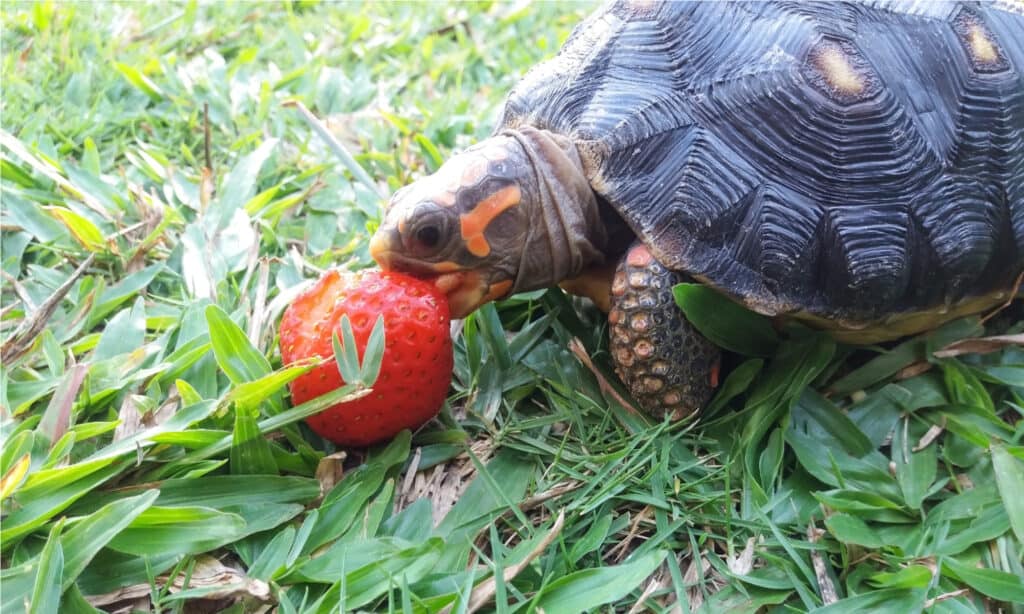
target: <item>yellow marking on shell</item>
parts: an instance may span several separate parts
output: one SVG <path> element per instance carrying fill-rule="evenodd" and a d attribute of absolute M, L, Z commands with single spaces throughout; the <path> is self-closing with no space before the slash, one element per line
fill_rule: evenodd
<path fill-rule="evenodd" d="M 817 59 L 819 69 L 830 85 L 836 89 L 848 95 L 854 95 L 862 93 L 865 87 L 863 75 L 859 74 L 851 63 L 849 58 L 839 47 L 829 46 L 822 50 Z"/>
<path fill-rule="evenodd" d="M 492 194 L 478 203 L 473 210 L 460 216 L 460 232 L 469 252 L 476 257 L 486 257 L 490 252 L 490 246 L 484 234 L 487 227 L 493 220 L 506 210 L 519 204 L 521 197 L 520 189 L 515 185 L 510 185 Z"/>
<path fill-rule="evenodd" d="M 972 24 L 968 38 L 969 48 L 974 59 L 979 62 L 990 63 L 998 61 L 999 55 L 995 45 L 984 28 L 977 24 Z"/>

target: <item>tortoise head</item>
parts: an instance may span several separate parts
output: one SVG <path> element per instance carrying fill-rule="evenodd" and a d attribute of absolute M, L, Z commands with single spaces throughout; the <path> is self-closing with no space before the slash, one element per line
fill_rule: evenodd
<path fill-rule="evenodd" d="M 397 270 L 432 279 L 447 294 L 453 317 L 464 317 L 484 303 L 505 296 L 512 289 L 530 226 L 524 201 L 529 199 L 530 187 L 524 185 L 532 171 L 521 146 L 513 138 L 497 135 L 453 157 L 434 174 L 423 178 L 397 191 L 391 199 L 383 221 L 370 243 L 370 253 L 384 270 Z"/>
<path fill-rule="evenodd" d="M 370 253 L 384 270 L 396 270 L 431 279 L 446 294 L 453 317 L 464 317 L 486 302 L 517 292 L 552 286 L 581 272 L 587 266 L 601 260 L 605 237 L 594 193 L 584 175 L 577 149 L 567 138 L 525 126 L 490 138 L 449 159 L 435 174 L 425 177 L 396 192 L 370 245 Z"/>

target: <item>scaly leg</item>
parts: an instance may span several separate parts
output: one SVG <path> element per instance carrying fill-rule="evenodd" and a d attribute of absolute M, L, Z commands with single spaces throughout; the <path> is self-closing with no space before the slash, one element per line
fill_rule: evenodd
<path fill-rule="evenodd" d="M 687 322 L 674 300 L 671 287 L 688 279 L 684 274 L 672 271 L 660 264 L 643 244 L 637 242 L 629 249 L 616 270 L 611 289 L 610 346 L 616 372 L 645 411 L 655 416 L 670 415 L 675 419 L 689 415 L 703 407 L 710 398 L 717 383 L 721 351 Z"/>

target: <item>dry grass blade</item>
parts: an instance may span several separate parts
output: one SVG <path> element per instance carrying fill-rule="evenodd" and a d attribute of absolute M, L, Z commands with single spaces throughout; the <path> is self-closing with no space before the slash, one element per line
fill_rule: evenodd
<path fill-rule="evenodd" d="M 1009 294 L 1006 301 L 992 311 L 981 318 L 983 324 L 999 313 L 1004 310 L 1018 297 L 1018 293 L 1024 280 L 1024 273 L 1020 273 L 1016 279 L 1013 288 Z"/>
<path fill-rule="evenodd" d="M 47 322 L 60 303 L 78 280 L 92 264 L 95 256 L 90 254 L 79 266 L 66 281 L 57 288 L 39 307 L 30 318 L 27 318 L 3 344 L 0 348 L 0 362 L 8 364 L 24 355 L 36 337 L 45 327 Z"/>
<path fill-rule="evenodd" d="M 7 148 L 16 156 L 57 185 L 66 192 L 82 202 L 91 210 L 107 221 L 112 221 L 112 217 L 105 207 L 91 194 L 78 188 L 52 166 L 44 162 L 37 156 L 29 151 L 18 138 L 4 130 L 0 130 L 0 144 Z"/>
<path fill-rule="evenodd" d="M 212 589 L 203 593 L 202 600 L 218 600 L 238 598 L 254 598 L 260 601 L 270 600 L 270 586 L 265 582 L 249 577 L 235 569 L 224 565 L 215 557 L 203 555 L 196 558 L 194 567 L 188 577 L 188 586 L 185 585 L 185 577 L 177 574 L 172 580 L 166 575 L 156 579 L 159 585 L 168 587 L 171 592 L 175 593 L 188 589 Z M 147 605 L 152 591 L 152 586 L 146 582 L 101 595 L 86 596 L 86 601 L 96 607 L 135 601 L 144 598 Z M 184 611 L 203 611 L 186 607 Z"/>
<path fill-rule="evenodd" d="M 337 140 L 320 120 L 310 112 L 308 108 L 298 100 L 289 100 L 284 103 L 285 106 L 296 108 L 304 120 L 339 158 L 347 170 L 361 183 L 377 195 L 382 200 L 387 200 L 389 195 L 377 185 L 342 144 Z"/>
<path fill-rule="evenodd" d="M 470 458 L 470 453 L 483 465 L 493 456 L 494 442 L 490 439 L 482 439 L 473 442 L 470 446 L 470 452 L 461 454 L 449 462 L 436 465 L 423 471 L 419 471 L 419 457 L 415 455 L 395 497 L 395 512 L 402 510 L 417 499 L 426 498 L 431 501 L 433 522 L 436 527 L 455 504 L 477 474 L 476 466 Z"/>
<path fill-rule="evenodd" d="M 995 352 L 1010 346 L 1024 346 L 1024 333 L 1009 335 L 1001 335 L 961 340 L 950 344 L 941 349 L 934 352 L 934 356 L 938 358 L 946 358 L 969 354 L 985 354 Z"/>
<path fill-rule="evenodd" d="M 827 565 L 819 549 L 811 549 L 810 554 L 823 605 L 827 606 L 839 600 L 837 592 L 833 583 L 828 573 Z M 807 537 L 811 544 L 816 544 L 825 533 L 824 530 L 816 528 L 812 522 L 807 529 Z"/>
<path fill-rule="evenodd" d="M 919 451 L 925 448 L 933 442 L 945 429 L 946 418 L 943 416 L 941 423 L 937 425 L 935 424 L 931 425 L 924 435 L 920 439 L 916 445 L 912 449 L 913 453 Z"/>
<path fill-rule="evenodd" d="M 753 569 L 755 546 L 758 540 L 752 536 L 748 538 L 743 550 L 738 557 L 731 555 L 727 556 L 727 565 L 730 571 L 739 576 L 743 576 L 749 574 Z"/>
<path fill-rule="evenodd" d="M 114 432 L 113 441 L 119 441 L 133 435 L 139 431 L 161 424 L 174 415 L 180 404 L 180 397 L 176 388 L 171 388 L 168 397 L 155 411 L 141 411 L 138 396 L 133 394 L 126 395 L 118 413 L 119 423 Z"/>
<path fill-rule="evenodd" d="M 344 460 L 348 457 L 345 451 L 339 451 L 321 458 L 317 465 L 314 476 L 319 481 L 321 496 L 317 499 L 317 503 L 340 482 L 343 477 L 344 471 Z"/>
<path fill-rule="evenodd" d="M 641 412 L 631 403 L 625 399 L 594 365 L 581 341 L 577 338 L 573 338 L 569 343 L 569 349 L 584 365 L 596 378 L 603 393 L 612 397 L 624 408 L 637 415 L 641 415 Z"/>
<path fill-rule="evenodd" d="M 922 609 L 924 611 L 928 611 L 938 603 L 944 601 L 967 595 L 971 592 L 969 589 L 960 589 L 958 590 L 942 594 L 928 600 L 923 604 Z"/>
<path fill-rule="evenodd" d="M 653 511 L 651 506 L 645 506 L 636 516 L 631 524 L 629 531 L 626 537 L 620 541 L 617 545 L 608 552 L 606 558 L 612 559 L 617 563 L 621 563 L 631 552 L 630 546 L 640 533 L 640 524 L 649 519 Z"/>
<path fill-rule="evenodd" d="M 546 549 L 560 534 L 565 522 L 565 511 L 561 510 L 551 528 L 541 541 L 519 562 L 504 569 L 502 575 L 503 581 L 507 583 L 513 579 Z M 492 576 L 476 587 L 471 594 L 467 612 L 472 613 L 478 611 L 492 600 L 496 593 L 497 581 Z M 446 613 L 451 611 L 450 605 L 445 611 Z"/>

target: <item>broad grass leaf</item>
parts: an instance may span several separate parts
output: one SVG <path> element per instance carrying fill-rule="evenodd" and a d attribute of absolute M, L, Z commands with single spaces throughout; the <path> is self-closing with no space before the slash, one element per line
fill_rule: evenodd
<path fill-rule="evenodd" d="M 120 62 L 115 62 L 112 67 L 119 73 L 134 87 L 149 97 L 152 102 L 161 102 L 165 97 L 163 91 L 139 69 Z"/>
<path fill-rule="evenodd" d="M 864 519 L 896 523 L 909 522 L 910 516 L 903 507 L 891 500 L 873 492 L 854 490 L 835 489 L 835 490 L 812 493 L 814 497 L 833 510 L 855 514 Z"/>
<path fill-rule="evenodd" d="M 30 614 L 47 614 L 58 611 L 63 591 L 62 578 L 64 563 L 63 549 L 60 540 L 60 535 L 64 526 L 64 519 L 53 525 L 38 559 L 38 565 L 30 599 L 30 606 L 28 610 Z"/>
<path fill-rule="evenodd" d="M 246 534 L 246 523 L 240 516 L 203 507 L 162 507 L 152 506 L 135 519 L 109 543 L 109 547 L 117 551 L 142 557 L 155 557 L 182 554 L 195 554 L 211 550 L 239 539 Z"/>
<path fill-rule="evenodd" d="M 342 536 L 362 513 L 371 497 L 382 488 L 389 467 L 379 464 L 372 464 L 361 467 L 346 477 L 326 495 L 319 509 L 319 519 L 310 539 L 306 544 L 304 553 L 308 553 Z"/>
<path fill-rule="evenodd" d="M 83 595 L 78 585 L 74 584 L 65 591 L 62 597 L 60 605 L 60 614 L 104 614 L 104 612 L 92 606 Z"/>
<path fill-rule="evenodd" d="M 0 501 L 4 500 L 9 496 L 21 485 L 27 474 L 30 465 L 31 457 L 30 453 L 26 452 L 9 468 L 0 480 Z"/>
<path fill-rule="evenodd" d="M 433 509 L 432 502 L 427 498 L 419 498 L 400 512 L 384 521 L 381 527 L 380 534 L 384 536 L 389 536 L 404 540 L 411 543 L 420 543 L 429 537 L 433 529 Z"/>
<path fill-rule="evenodd" d="M 70 233 L 65 225 L 36 204 L 18 197 L 12 192 L 5 191 L 3 213 L 5 218 L 23 229 L 39 242 L 45 244 L 50 244 L 63 237 L 68 237 Z M 8 252 L 9 247 L 5 246 L 5 259 L 11 257 L 12 252 Z M 0 160 L 3 168 L 7 168 L 6 160 Z M 17 270 L 11 270 L 11 275 L 16 274 Z"/>
<path fill-rule="evenodd" d="M 867 612 L 874 614 L 904 614 L 921 611 L 927 594 L 926 589 L 898 589 L 894 588 L 868 592 L 855 596 L 842 599 L 836 602 L 815 610 L 815 614 L 861 614 Z"/>
<path fill-rule="evenodd" d="M 337 611 L 353 611 L 372 602 L 396 586 L 402 584 L 411 584 L 433 571 L 445 542 L 438 538 L 431 538 L 422 544 L 395 552 L 355 569 L 350 569 L 346 564 L 335 568 L 333 579 L 343 574 L 343 579 L 334 583 L 327 592 L 305 611 L 321 614 L 330 614 Z M 343 584 L 346 592 L 340 592 Z"/>
<path fill-rule="evenodd" d="M 259 431 L 265 434 L 277 430 L 306 418 L 336 404 L 359 398 L 368 394 L 370 390 L 347 385 L 275 415 L 259 420 Z M 158 477 L 173 475 L 185 468 L 197 464 L 230 448 L 232 441 L 231 436 L 225 436 L 220 441 L 189 453 L 182 457 L 159 468 L 156 472 Z"/>
<path fill-rule="evenodd" d="M 820 437 L 822 444 L 832 448 L 837 446 L 851 456 L 860 458 L 874 451 L 876 447 L 872 442 L 844 412 L 832 402 L 813 390 L 806 389 L 793 408 L 791 415 L 794 425 L 800 424 L 810 435 Z"/>
<path fill-rule="evenodd" d="M 908 589 L 927 588 L 932 581 L 933 570 L 926 566 L 917 564 L 904 567 L 895 572 L 883 572 L 874 574 L 868 578 L 868 582 L 874 586 L 882 588 L 893 588 Z"/>
<path fill-rule="evenodd" d="M 839 488 L 847 487 L 861 489 L 889 497 L 894 500 L 900 497 L 900 489 L 888 470 L 888 459 L 880 453 L 874 450 L 860 458 L 852 456 L 837 448 L 825 449 L 813 434 L 804 433 L 796 429 L 796 423 L 792 423 L 786 433 L 786 440 L 790 448 L 796 453 L 798 462 L 806 471 L 825 484 Z"/>
<path fill-rule="evenodd" d="M 828 390 L 839 395 L 847 395 L 855 391 L 863 390 L 891 378 L 900 370 L 914 363 L 925 359 L 930 352 L 939 349 L 952 342 L 982 332 L 976 318 L 964 318 L 946 324 L 930 333 L 909 339 L 892 348 L 881 353 L 876 357 L 831 384 Z"/>
<path fill-rule="evenodd" d="M 472 533 L 489 523 L 494 513 L 516 504 L 524 498 L 527 487 L 532 481 L 533 463 L 517 454 L 508 450 L 501 450 L 487 465 L 483 467 L 456 503 L 437 527 L 436 534 L 445 538 L 458 529 Z"/>
<path fill-rule="evenodd" d="M 395 479 L 387 479 L 382 488 L 373 499 L 364 508 L 361 514 L 340 539 L 344 541 L 355 541 L 356 543 L 376 535 L 385 516 L 393 510 L 394 505 Z"/>
<path fill-rule="evenodd" d="M 260 144 L 255 150 L 239 159 L 229 172 L 219 190 L 217 200 L 211 205 L 211 209 L 219 215 L 219 227 L 223 227 L 233 218 L 235 211 L 239 209 L 256 194 L 260 170 L 275 149 L 279 141 L 272 137 Z"/>
<path fill-rule="evenodd" d="M 931 550 L 935 555 L 956 555 L 966 550 L 975 544 L 989 541 L 1001 536 L 1011 529 L 1006 510 L 1003 506 L 997 504 L 985 508 L 975 516 L 969 519 L 953 523 L 948 526 L 933 521 L 930 515 L 927 524 L 936 527 Z"/>
<path fill-rule="evenodd" d="M 95 452 L 88 460 L 95 460 L 115 458 L 150 447 L 154 442 L 151 437 L 161 433 L 184 431 L 194 424 L 207 418 L 217 409 L 217 404 L 212 401 L 203 401 L 198 404 L 187 406 L 179 410 L 166 420 L 152 427 L 138 431 L 127 437 L 117 440 Z"/>
<path fill-rule="evenodd" d="M 712 415 L 730 401 L 749 389 L 752 383 L 761 371 L 765 360 L 758 358 L 746 360 L 730 372 L 716 392 L 711 401 L 703 412 L 704 415 Z"/>
<path fill-rule="evenodd" d="M 825 335 L 809 335 L 803 338 L 783 344 L 750 393 L 745 407 L 750 413 L 743 427 L 742 433 L 736 445 L 743 451 L 743 466 L 747 475 L 756 480 L 760 446 L 763 438 L 817 375 L 826 368 L 835 351 L 835 342 Z M 755 494 L 758 501 L 751 502 L 764 503 L 765 493 L 763 485 L 757 485 Z M 744 514 L 750 513 L 750 509 L 745 509 Z"/>
<path fill-rule="evenodd" d="M 717 345 L 730 351 L 749 356 L 767 357 L 774 353 L 779 342 L 778 336 L 768 319 L 749 310 L 730 300 L 719 292 L 704 285 L 687 283 L 675 285 L 673 292 L 676 302 L 684 312 L 686 318 L 698 331 Z"/>
<path fill-rule="evenodd" d="M 726 586 L 720 591 L 711 595 L 700 607 L 697 611 L 700 614 L 736 614 L 761 612 L 768 606 L 784 604 L 794 592 L 790 590 L 769 590 L 753 587 L 745 587 L 741 590 L 733 586 Z"/>
<path fill-rule="evenodd" d="M 109 320 L 101 334 L 93 355 L 94 360 L 103 360 L 112 358 L 138 350 L 144 344 L 146 328 L 146 312 L 144 300 L 140 295 L 133 304 L 131 308 L 122 310 Z"/>
<path fill-rule="evenodd" d="M 888 438 L 897 422 L 905 413 L 924 408 L 944 405 L 948 403 L 942 384 L 936 377 L 925 375 L 899 383 L 889 383 L 877 390 L 868 394 L 866 398 L 854 404 L 847 412 L 847 416 L 868 438 L 874 448 L 880 447 Z"/>
<path fill-rule="evenodd" d="M 919 510 L 936 477 L 938 461 L 938 445 L 934 443 L 914 452 L 913 447 L 924 429 L 915 428 L 912 434 L 909 428 L 909 423 L 904 421 L 901 428 L 896 428 L 891 449 L 892 461 L 895 467 L 897 481 L 902 491 L 904 501 L 910 509 Z"/>
<path fill-rule="evenodd" d="M 258 476 L 223 476 L 208 476 L 201 480 L 181 479 L 165 480 L 159 483 L 160 497 L 157 502 L 161 506 L 181 506 L 190 505 L 220 509 L 233 506 L 275 503 L 308 503 L 320 495 L 319 482 L 312 478 L 264 475 Z"/>
<path fill-rule="evenodd" d="M 44 209 L 51 215 L 63 224 L 77 241 L 87 250 L 94 253 L 103 253 L 106 249 L 106 245 L 102 231 L 88 218 L 65 207 L 52 206 Z"/>
<path fill-rule="evenodd" d="M 577 539 L 573 540 L 568 553 L 568 558 L 571 563 L 575 564 L 584 556 L 599 549 L 605 542 L 610 530 L 613 519 L 612 514 L 606 514 L 599 517 L 591 523 L 586 533 Z"/>
<path fill-rule="evenodd" d="M 826 526 L 836 539 L 842 543 L 858 545 L 873 549 L 878 549 L 887 545 L 885 541 L 858 516 L 844 513 L 835 513 L 825 519 Z"/>
<path fill-rule="evenodd" d="M 85 378 L 87 367 L 83 364 L 76 364 L 66 376 L 61 379 L 49 402 L 36 429 L 36 433 L 42 435 L 53 445 L 68 432 L 72 422 L 71 415 L 72 406 Z"/>
<path fill-rule="evenodd" d="M 294 526 L 288 525 L 279 530 L 260 552 L 248 569 L 246 574 L 253 578 L 267 581 L 277 576 L 285 567 L 288 555 L 296 535 L 296 530 Z"/>
<path fill-rule="evenodd" d="M 1019 541 L 1024 545 L 1024 461 L 1008 452 L 1004 445 L 993 445 L 991 450 L 993 467 L 997 486 L 1013 531 Z"/>
<path fill-rule="evenodd" d="M 80 575 L 76 584 L 85 595 L 100 595 L 114 591 L 126 586 L 141 584 L 148 584 L 155 575 L 165 573 L 181 561 L 183 555 L 171 555 L 160 557 L 150 557 L 142 558 L 105 548 L 96 555 L 92 562 Z"/>
<path fill-rule="evenodd" d="M 244 332 L 223 309 L 216 305 L 208 305 L 205 311 L 210 337 L 217 363 L 233 383 L 238 384 L 254 381 L 271 373 L 271 365 L 264 355 L 252 346 Z"/>
<path fill-rule="evenodd" d="M 947 558 L 942 560 L 942 568 L 943 574 L 961 581 L 980 593 L 997 600 L 1016 604 L 1024 603 L 1024 578 L 1014 574 L 1003 571 L 987 568 L 980 568 L 960 562 L 952 558 Z"/>
<path fill-rule="evenodd" d="M 235 423 L 233 433 L 233 441 L 230 453 L 230 470 L 232 474 L 237 475 L 247 474 L 252 475 L 276 475 L 279 471 L 268 441 L 261 433 L 255 418 L 248 409 L 238 408 L 235 413 Z"/>
<path fill-rule="evenodd" d="M 84 329 L 89 330 L 104 322 L 110 314 L 149 285 L 158 274 L 166 268 L 162 263 L 157 263 L 122 278 L 113 286 L 102 288 L 88 313 Z M 65 341 L 64 336 L 59 336 L 60 341 Z"/>
<path fill-rule="evenodd" d="M 535 610 L 551 614 L 573 614 L 617 601 L 636 589 L 659 567 L 666 557 L 666 551 L 654 551 L 631 561 L 615 566 L 582 570 L 564 576 L 553 581 L 542 589 L 535 598 L 532 605 Z"/>
<path fill-rule="evenodd" d="M 13 545 L 13 540 L 35 530 L 55 515 L 108 480 L 117 475 L 127 466 L 127 462 L 114 464 L 114 457 L 78 463 L 74 465 L 36 472 L 30 476 L 13 498 L 20 506 L 5 517 L 0 535 L 0 542 L 5 550 Z"/>
<path fill-rule="evenodd" d="M 275 528 L 295 518 L 305 510 L 305 506 L 298 503 L 257 503 L 223 507 L 220 511 L 241 517 L 245 522 L 245 530 L 242 534 L 246 536 Z M 242 553 L 247 546 L 246 542 L 236 542 L 234 546 L 237 552 Z"/>
<path fill-rule="evenodd" d="M 310 582 L 328 584 L 335 582 L 343 571 L 353 571 L 371 564 L 375 561 L 383 560 L 417 544 L 395 537 L 377 537 L 355 542 L 336 542 L 326 549 L 299 565 L 285 578 L 285 582 Z"/>
<path fill-rule="evenodd" d="M 998 366 L 986 366 L 978 369 L 984 379 L 1007 386 L 1020 388 L 1024 388 L 1024 367 L 1020 366 L 1006 365 Z"/>
<path fill-rule="evenodd" d="M 223 430 L 199 429 L 191 429 L 184 431 L 175 431 L 155 434 L 148 438 L 154 443 L 174 445 L 189 449 L 198 449 L 215 443 L 228 436 L 231 436 L 231 432 Z"/>
<path fill-rule="evenodd" d="M 122 499 L 105 506 L 85 518 L 74 523 L 61 537 L 61 542 L 64 553 L 64 570 L 62 578 L 62 585 L 66 590 L 85 569 L 100 550 L 105 547 L 132 522 L 149 508 L 158 497 L 159 491 L 150 490 L 138 496 Z"/>

